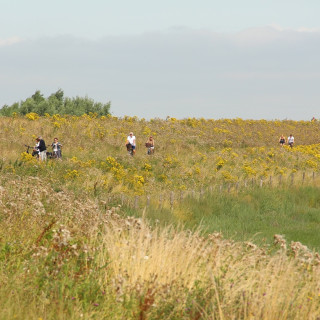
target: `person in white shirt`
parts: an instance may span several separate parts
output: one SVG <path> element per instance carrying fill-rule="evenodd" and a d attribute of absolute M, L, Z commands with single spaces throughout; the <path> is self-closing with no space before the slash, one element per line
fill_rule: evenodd
<path fill-rule="evenodd" d="M 130 132 L 128 137 L 127 138 L 126 144 L 127 148 L 129 144 L 130 145 L 132 146 L 133 155 L 135 154 L 136 144 L 136 138 L 133 134 L 133 132 Z"/>
<path fill-rule="evenodd" d="M 292 134 L 290 134 L 290 136 L 288 138 L 288 144 L 292 149 L 294 142 L 294 138 Z"/>

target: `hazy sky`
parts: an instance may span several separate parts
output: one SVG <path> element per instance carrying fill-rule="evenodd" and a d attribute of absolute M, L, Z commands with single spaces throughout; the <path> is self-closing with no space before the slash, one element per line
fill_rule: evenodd
<path fill-rule="evenodd" d="M 54 0 L 0 0 L 0 106 L 24 100 L 39 89 L 46 97 L 61 88 L 68 97 L 87 96 L 99 102 L 111 101 L 111 111 L 116 116 L 133 115 L 140 117 L 178 117 L 233 118 L 237 117 L 257 119 L 309 119 L 313 116 L 319 118 L 320 42 L 320 0 L 226 0 L 222 1 L 208 0 L 164 0 L 160 1 L 142 0 L 119 0 L 115 1 L 101 0 Z"/>

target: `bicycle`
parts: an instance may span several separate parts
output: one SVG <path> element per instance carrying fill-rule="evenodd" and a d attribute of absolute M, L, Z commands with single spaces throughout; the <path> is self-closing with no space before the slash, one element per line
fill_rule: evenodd
<path fill-rule="evenodd" d="M 33 157 L 39 158 L 39 151 L 34 147 L 28 146 L 30 145 L 25 145 L 25 147 L 27 147 L 26 153 L 30 154 L 29 150 L 32 149 L 32 153 L 31 153 Z M 54 156 L 52 152 L 46 152 L 47 158 L 51 159 L 55 157 Z"/>
<path fill-rule="evenodd" d="M 147 142 L 145 145 L 147 148 L 147 154 L 150 155 L 153 153 L 154 153 L 154 146 L 150 143 Z"/>
<path fill-rule="evenodd" d="M 27 147 L 26 153 L 30 154 L 29 149 L 32 149 L 32 156 L 38 157 L 39 155 L 38 151 L 36 150 L 35 149 L 35 148 L 28 145 L 25 145 L 25 147 Z"/>
<path fill-rule="evenodd" d="M 132 145 L 128 143 L 129 144 L 126 144 L 128 154 L 131 156 L 133 156 L 134 152 L 133 154 L 133 146 Z"/>

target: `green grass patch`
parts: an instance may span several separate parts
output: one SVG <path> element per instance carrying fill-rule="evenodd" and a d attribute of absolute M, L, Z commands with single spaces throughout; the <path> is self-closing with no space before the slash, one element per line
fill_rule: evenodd
<path fill-rule="evenodd" d="M 187 198 L 171 210 L 170 208 L 149 208 L 146 213 L 147 218 L 154 222 L 157 221 L 163 225 L 174 224 L 183 224 L 185 228 L 196 229 L 200 225 L 207 233 L 222 232 L 225 238 L 231 238 L 238 241 L 245 241 L 252 240 L 257 243 L 272 243 L 274 234 L 283 234 L 288 241 L 299 241 L 305 245 L 318 251 L 320 250 L 320 233 L 318 232 L 320 220 L 320 197 L 319 188 L 309 186 L 307 187 L 281 188 L 260 188 L 248 189 L 237 194 L 220 193 L 206 194 L 202 199 L 198 200 L 191 197 Z M 139 215 L 135 210 L 129 209 L 128 215 Z"/>

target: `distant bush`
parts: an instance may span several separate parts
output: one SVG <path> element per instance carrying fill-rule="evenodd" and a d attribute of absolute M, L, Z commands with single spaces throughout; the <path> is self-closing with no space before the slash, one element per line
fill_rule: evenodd
<path fill-rule="evenodd" d="M 21 102 L 12 104 L 11 106 L 5 105 L 0 109 L 0 116 L 11 116 L 15 114 L 20 115 L 25 115 L 29 113 L 35 113 L 41 116 L 45 115 L 46 113 L 50 115 L 57 114 L 66 114 L 79 116 L 85 114 L 94 113 L 101 116 L 110 114 L 110 102 L 104 103 L 97 102 L 87 97 L 78 97 L 72 98 L 64 97 L 64 93 L 60 88 L 58 91 L 52 94 L 47 98 L 43 97 L 40 91 L 36 91 L 32 96 Z"/>

